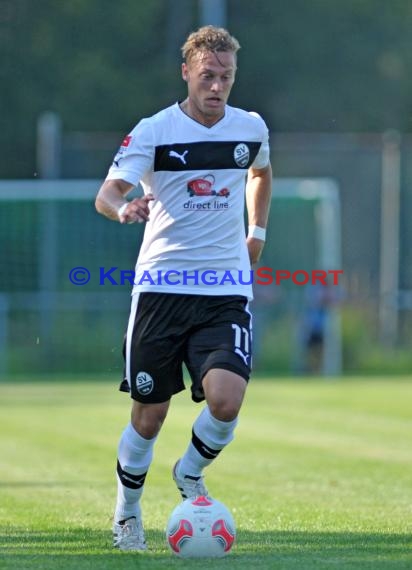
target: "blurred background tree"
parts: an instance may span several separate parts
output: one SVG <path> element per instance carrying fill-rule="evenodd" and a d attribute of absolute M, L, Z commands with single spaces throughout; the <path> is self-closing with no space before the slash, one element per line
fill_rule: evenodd
<path fill-rule="evenodd" d="M 57 216 L 51 216 L 46 201 L 19 201 L 12 179 L 57 178 L 76 180 L 91 180 L 93 197 L 123 136 L 142 118 L 187 96 L 180 72 L 180 48 L 188 33 L 205 23 L 204 9 L 224 10 L 227 28 L 240 40 L 239 69 L 230 104 L 261 113 L 271 130 L 272 159 L 276 179 L 333 179 L 338 187 L 341 206 L 341 250 L 346 298 L 342 308 L 342 339 L 344 371 L 411 370 L 412 314 L 412 145 L 411 127 L 412 85 L 412 4 L 411 0 L 225 0 L 202 0 L 65 0 L 0 0 L 0 179 L 7 179 L 0 209 L 0 241 L 6 262 L 0 280 L 0 352 L 4 338 L 9 337 L 9 369 L 73 366 L 73 359 L 80 370 L 95 364 L 90 352 L 111 344 L 118 347 L 112 322 L 106 329 L 99 292 L 122 320 L 122 299 L 109 300 L 109 289 L 92 291 L 87 312 L 82 303 L 87 299 L 82 291 L 67 302 L 69 264 L 90 267 L 100 259 L 120 265 L 119 248 L 124 256 L 122 267 L 131 267 L 135 257 L 133 228 L 118 228 L 96 217 L 91 198 L 82 202 L 51 204 Z M 319 208 L 302 202 L 272 209 L 280 233 L 272 237 L 274 246 L 266 249 L 268 266 L 303 267 L 310 261 L 311 246 L 315 247 Z M 272 325 L 266 333 L 261 367 L 273 371 L 290 370 L 301 299 L 295 287 L 263 311 Z M 56 120 L 55 146 L 49 129 L 38 144 L 38 120 L 50 111 Z M 399 202 L 400 215 L 387 217 L 382 199 L 385 195 L 390 206 Z M 56 283 L 58 308 L 51 304 L 49 270 Z M 99 328 L 100 344 L 87 334 L 90 326 Z M 49 338 L 37 343 L 38 330 L 49 328 Z M 73 338 L 72 357 L 66 360 L 68 337 Z M 392 239 L 390 248 L 386 247 L 388 231 Z M 106 355 L 109 361 L 119 363 L 113 355 Z"/>
<path fill-rule="evenodd" d="M 140 117 L 150 114 L 184 96 L 184 86 L 180 78 L 180 46 L 188 32 L 200 26 L 197 0 L 121 0 L 116 3 L 106 0 L 71 0 L 64 2 L 49 0 L 0 0 L 1 104 L 0 144 L 2 151 L 0 178 L 31 178 L 35 170 L 35 130 L 37 118 L 42 111 L 53 110 L 60 114 L 65 131 L 128 131 Z M 261 111 L 272 131 L 291 132 L 381 132 L 391 127 L 406 132 L 411 129 L 412 79 L 408 72 L 412 62 L 412 3 L 407 0 L 310 0 L 254 0 L 227 0 L 227 26 L 243 45 L 239 55 L 239 73 L 231 104 Z"/>

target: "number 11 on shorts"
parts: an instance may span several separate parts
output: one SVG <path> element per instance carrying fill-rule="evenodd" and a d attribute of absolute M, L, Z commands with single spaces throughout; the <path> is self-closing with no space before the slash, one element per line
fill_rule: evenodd
<path fill-rule="evenodd" d="M 250 345 L 249 332 L 247 328 L 238 326 L 237 324 L 232 324 L 232 328 L 235 332 L 234 348 L 234 352 L 239 355 L 247 366 L 249 365 L 248 359 L 250 358 Z"/>

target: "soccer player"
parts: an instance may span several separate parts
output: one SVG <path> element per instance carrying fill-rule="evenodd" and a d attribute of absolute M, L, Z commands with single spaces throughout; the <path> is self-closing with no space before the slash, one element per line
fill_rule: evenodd
<path fill-rule="evenodd" d="M 118 492 L 113 526 L 114 546 L 122 550 L 145 550 L 146 546 L 139 504 L 157 436 L 168 411 L 171 397 L 184 389 L 182 366 L 186 365 L 190 375 L 192 400 L 205 403 L 194 423 L 188 447 L 173 469 L 173 478 L 183 499 L 208 494 L 202 472 L 232 440 L 251 370 L 251 319 L 247 303 L 252 297 L 250 267 L 259 260 L 263 248 L 271 194 L 271 172 L 267 126 L 259 115 L 227 105 L 227 101 L 235 79 L 239 42 L 224 29 L 206 26 L 190 34 L 182 48 L 182 78 L 187 84 L 187 98 L 140 122 L 123 141 L 96 199 L 97 211 L 110 219 L 126 223 L 144 222 L 146 226 L 136 266 L 130 316 L 125 341 L 125 379 L 120 389 L 130 391 L 132 402 L 131 420 L 121 435 L 118 451 L 117 474 Z M 140 182 L 145 194 L 128 202 L 125 196 Z M 244 220 L 245 193 L 250 231 L 245 235 Z"/>

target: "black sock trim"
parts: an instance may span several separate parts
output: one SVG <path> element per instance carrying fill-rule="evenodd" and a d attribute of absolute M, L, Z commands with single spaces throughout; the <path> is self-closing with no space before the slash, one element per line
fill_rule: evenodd
<path fill-rule="evenodd" d="M 130 520 L 134 518 L 135 519 L 137 518 L 134 516 L 130 516 L 132 517 L 129 517 L 125 519 L 118 521 L 117 524 L 121 525 L 119 526 L 124 526 L 125 523 Z"/>
<path fill-rule="evenodd" d="M 195 434 L 194 430 L 192 430 L 192 443 L 197 451 L 205 458 L 211 460 L 215 459 L 218 455 L 222 449 L 217 450 L 212 448 L 208 446 Z"/>
<path fill-rule="evenodd" d="M 123 470 L 121 466 L 119 461 L 117 461 L 117 473 L 122 484 L 126 487 L 132 489 L 140 489 L 144 484 L 147 472 L 142 474 L 136 475 L 131 474 Z"/>

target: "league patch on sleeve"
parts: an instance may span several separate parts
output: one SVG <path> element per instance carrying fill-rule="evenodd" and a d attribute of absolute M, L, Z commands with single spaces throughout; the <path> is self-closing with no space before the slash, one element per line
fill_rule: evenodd
<path fill-rule="evenodd" d="M 127 148 L 129 145 L 131 141 L 132 137 L 131 135 L 127 135 L 123 140 L 120 146 L 123 148 Z"/>
<path fill-rule="evenodd" d="M 129 146 L 132 139 L 132 135 L 127 135 L 122 141 L 120 146 L 114 158 L 113 163 L 115 166 L 119 167 L 119 162 L 121 158 L 123 158 Z"/>

